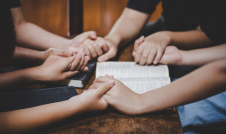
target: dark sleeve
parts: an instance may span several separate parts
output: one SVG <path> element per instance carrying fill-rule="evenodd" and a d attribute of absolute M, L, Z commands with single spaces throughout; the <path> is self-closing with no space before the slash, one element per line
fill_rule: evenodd
<path fill-rule="evenodd" d="M 201 23 L 200 25 L 200 29 L 201 27 L 202 31 L 204 31 L 208 38 L 212 41 L 214 45 L 218 45 L 221 44 L 226 43 L 226 17 L 225 19 L 226 8 L 224 6 L 225 4 L 218 2 L 217 3 L 219 4 L 215 5 L 212 5 L 209 9 L 205 17 Z"/>
<path fill-rule="evenodd" d="M 155 8 L 157 4 L 158 4 L 160 0 L 129 0 L 128 5 L 127 3 L 127 7 L 141 12 L 149 14 L 153 13 L 154 10 L 155 12 Z"/>
<path fill-rule="evenodd" d="M 20 7 L 21 5 L 20 0 L 9 0 L 10 8 Z"/>

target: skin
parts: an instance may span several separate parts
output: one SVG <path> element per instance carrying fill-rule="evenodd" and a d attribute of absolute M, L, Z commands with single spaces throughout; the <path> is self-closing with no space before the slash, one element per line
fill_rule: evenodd
<path fill-rule="evenodd" d="M 88 91 L 79 95 L 73 97 L 68 100 L 60 102 L 48 104 L 30 108 L 12 111 L 8 112 L 4 112 L 0 113 L 0 132 L 3 133 L 28 133 L 54 123 L 58 122 L 75 115 L 81 113 L 91 111 L 96 111 L 103 110 L 107 108 L 108 104 L 102 96 L 106 92 L 114 86 L 114 81 L 109 81 L 94 90 Z"/>
<path fill-rule="evenodd" d="M 21 63 L 19 62 L 23 61 L 25 62 L 29 62 L 32 64 L 39 65 L 43 63 L 50 55 L 54 55 L 66 57 L 71 56 L 78 54 L 82 54 L 83 56 L 83 52 L 78 52 L 80 46 L 85 40 L 90 39 L 97 39 L 95 31 L 85 32 L 79 35 L 72 39 L 67 39 L 54 34 L 47 31 L 41 28 L 34 24 L 27 22 L 24 17 L 21 7 L 17 7 L 19 8 L 12 8 L 11 10 L 13 15 L 15 26 L 17 38 L 17 45 L 15 53 L 14 51 L 13 61 Z M 86 65 L 89 59 L 88 55 L 86 58 L 85 56 L 85 62 L 82 62 Z M 84 71 L 88 70 L 88 68 L 84 66 L 82 67 L 80 71 Z M 34 49 L 36 50 L 31 50 Z"/>
<path fill-rule="evenodd" d="M 176 46 L 181 49 L 191 49 L 207 47 L 211 45 L 211 41 L 199 27 L 195 30 L 185 31 L 180 32 L 164 31 L 157 32 L 146 37 L 145 40 L 134 50 L 138 53 L 135 54 L 135 61 L 141 65 L 149 64 L 153 63 L 158 64 L 167 46 L 172 45 Z M 100 39 L 94 42 L 99 45 L 95 45 L 103 48 L 103 44 L 107 44 L 109 51 L 105 52 L 102 51 L 98 52 L 99 48 L 95 51 L 95 46 L 88 48 L 90 55 L 98 57 L 99 62 L 105 61 L 115 56 L 117 52 L 118 47 L 122 46 L 128 43 L 138 36 L 138 35 L 147 22 L 150 15 L 131 9 L 125 8 L 121 16 L 115 24 L 111 30 L 108 35 L 103 38 L 99 37 Z M 101 56 L 97 54 L 103 53 Z M 87 46 L 91 46 L 90 44 Z"/>
<path fill-rule="evenodd" d="M 107 81 L 111 80 L 115 80 L 115 86 L 102 97 L 112 106 L 123 113 L 130 115 L 142 114 L 152 112 L 154 112 L 166 109 L 170 107 L 178 106 L 193 102 L 204 99 L 206 98 L 225 91 L 226 81 L 225 83 L 226 77 L 226 58 L 206 65 L 174 82 L 170 84 L 152 91 L 147 92 L 143 94 L 137 94 L 135 93 L 119 81 L 107 76 L 103 76 L 96 79 L 91 87 L 98 87 Z"/>
<path fill-rule="evenodd" d="M 85 59 L 84 55 L 79 55 L 81 56 L 64 57 L 56 56 L 50 56 L 42 65 L 30 68 L 15 71 L 11 72 L 5 73 L 0 74 L 0 90 L 1 92 L 6 91 L 11 91 L 16 89 L 20 87 L 24 87 L 30 84 L 38 82 L 53 82 L 63 80 L 72 76 L 76 74 L 83 66 L 82 59 Z"/>
<path fill-rule="evenodd" d="M 222 44 L 220 45 L 206 48 L 191 50 L 187 50 L 189 51 L 183 50 L 179 50 L 177 47 L 173 46 L 167 46 L 163 55 L 159 63 L 163 64 L 172 65 L 180 65 L 195 66 L 199 66 L 218 60 L 222 59 L 226 57 L 225 50 L 226 52 L 226 44 Z M 140 44 L 146 40 L 145 37 L 141 36 L 138 40 L 135 41 L 134 50 L 132 54 L 135 58 L 136 52 L 137 51 L 135 51 Z M 211 52 L 211 56 L 210 54 Z"/>

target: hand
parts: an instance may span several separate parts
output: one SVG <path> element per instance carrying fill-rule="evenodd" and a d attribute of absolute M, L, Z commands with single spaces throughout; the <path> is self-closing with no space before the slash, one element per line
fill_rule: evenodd
<path fill-rule="evenodd" d="M 100 86 L 97 88 L 92 87 L 92 90 L 90 87 L 88 91 L 84 92 L 81 94 L 77 96 L 73 97 L 68 101 L 71 101 L 73 103 L 75 101 L 80 101 L 81 108 L 81 112 L 96 111 L 103 110 L 107 108 L 108 104 L 103 98 L 103 94 L 104 94 L 113 87 L 115 83 L 113 82 L 115 81 L 111 80 L 104 83 Z"/>
<path fill-rule="evenodd" d="M 107 60 L 115 56 L 117 52 L 117 46 L 112 42 L 108 39 L 106 38 L 98 37 L 97 40 L 96 39 L 93 43 L 92 41 L 87 44 L 86 45 L 87 48 L 84 48 L 84 53 L 85 51 L 86 55 L 88 55 L 93 58 L 98 57 L 98 62 L 102 62 Z"/>
<path fill-rule="evenodd" d="M 63 50 L 55 48 L 50 48 L 45 51 L 41 52 L 41 58 L 43 62 L 51 55 L 61 56 L 64 57 L 68 57 L 73 56 L 73 51 L 71 50 Z"/>
<path fill-rule="evenodd" d="M 173 65 L 181 65 L 182 62 L 184 58 L 183 59 L 184 55 L 184 51 L 178 49 L 177 47 L 173 46 L 167 46 L 165 50 L 165 52 L 160 61 L 160 63 L 164 64 Z"/>
<path fill-rule="evenodd" d="M 115 108 L 121 112 L 125 114 L 132 115 L 139 114 L 142 112 L 140 106 L 142 105 L 140 96 L 131 90 L 126 86 L 124 84 L 117 80 L 115 80 L 111 77 L 106 76 L 104 77 L 99 77 L 95 80 L 93 86 L 92 84 L 91 88 L 97 88 L 101 86 L 107 81 L 113 80 L 115 81 L 115 84 L 103 97 L 109 104 L 110 105 Z"/>
<path fill-rule="evenodd" d="M 82 56 L 63 57 L 57 56 L 51 56 L 40 66 L 33 68 L 33 73 L 34 78 L 40 81 L 50 81 L 50 82 L 63 80 L 76 74 L 78 71 L 83 65 L 80 65 L 81 60 L 84 59 L 84 55 L 80 55 Z"/>
<path fill-rule="evenodd" d="M 96 33 L 97 32 L 91 31 L 87 32 L 85 32 L 79 35 L 72 39 L 70 44 L 63 49 L 67 50 L 71 50 L 74 51 L 75 54 L 80 52 L 78 51 L 81 50 L 83 51 L 84 50 L 80 48 L 82 47 L 83 48 L 82 44 L 88 39 L 92 39 L 95 40 L 97 38 Z"/>
<path fill-rule="evenodd" d="M 171 40 L 169 32 L 164 31 L 162 32 L 158 32 L 151 35 L 146 38 L 145 39 L 139 46 L 139 44 L 135 44 L 134 46 L 134 50 L 133 55 L 135 55 L 135 62 L 139 63 L 141 65 L 154 63 L 155 64 L 159 63 L 160 60 L 162 56 L 167 45 L 169 45 Z"/>

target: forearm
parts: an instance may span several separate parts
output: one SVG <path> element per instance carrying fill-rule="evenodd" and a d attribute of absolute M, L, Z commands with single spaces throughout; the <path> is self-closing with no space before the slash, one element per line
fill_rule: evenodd
<path fill-rule="evenodd" d="M 15 24 L 16 31 L 17 37 L 17 41 L 20 46 L 30 48 L 41 50 L 45 50 L 49 48 L 60 48 L 60 49 L 64 47 L 70 43 L 70 40 L 59 36 L 51 33 L 45 30 L 34 24 L 27 22 L 26 21 L 23 15 L 21 8 L 20 7 L 18 8 L 13 8 L 11 9 L 13 16 Z"/>
<path fill-rule="evenodd" d="M 149 17 L 149 15 L 144 13 L 139 12 L 132 9 L 127 8 L 126 7 L 121 16 L 117 21 L 107 36 L 104 37 L 106 38 L 119 46 L 123 46 L 124 45 L 133 39 L 138 35 L 140 31 L 147 21 Z"/>
<path fill-rule="evenodd" d="M 51 33 L 39 27 L 38 26 L 31 23 L 25 22 L 27 23 L 20 24 L 17 29 L 18 40 L 17 40 L 20 46 L 25 47 L 31 48 L 39 50 L 45 50 L 49 48 L 57 48 L 62 49 L 71 42 L 70 40 L 59 36 Z"/>
<path fill-rule="evenodd" d="M 33 131 L 43 127 L 62 120 L 70 117 L 80 112 L 82 112 L 81 110 L 81 106 L 79 103 L 75 104 L 68 100 L 66 101 L 48 104 L 31 108 L 24 109 L 13 111 L 8 112 L 0 113 L 0 119 L 1 117 L 0 124 L 0 132 L 5 133 L 25 133 Z"/>
<path fill-rule="evenodd" d="M 37 81 L 36 78 L 32 72 L 36 71 L 35 68 L 27 68 L 29 69 L 24 69 L 11 72 L 5 73 L 0 74 L 0 92 L 11 91 L 16 91 L 14 90 L 21 88 L 19 87 L 24 87 L 36 81 Z"/>
<path fill-rule="evenodd" d="M 43 63 L 45 59 L 44 58 L 44 52 L 39 51 L 25 48 L 20 47 L 16 46 L 12 60 L 13 64 L 14 62 L 17 63 L 27 63 L 35 65 L 38 65 Z"/>
<path fill-rule="evenodd" d="M 226 44 L 216 46 L 207 48 L 199 49 L 187 51 L 181 51 L 182 57 L 183 57 L 181 62 L 180 65 L 185 65 L 200 66 L 214 61 L 222 59 L 226 57 Z"/>
<path fill-rule="evenodd" d="M 210 39 L 206 36 L 204 32 L 200 30 L 191 30 L 193 31 L 177 32 L 168 32 L 171 39 L 170 44 L 168 45 L 173 45 L 179 48 L 180 49 L 194 49 L 207 47 L 211 46 L 211 42 L 212 43 Z"/>
<path fill-rule="evenodd" d="M 166 109 L 167 108 L 181 105 L 197 101 L 214 95 L 221 92 L 225 91 L 226 83 L 226 59 L 225 59 L 207 65 L 183 77 L 168 85 L 158 89 L 150 91 L 144 94 L 140 95 L 141 100 L 142 104 L 140 109 L 140 113 L 144 113 L 153 112 Z"/>

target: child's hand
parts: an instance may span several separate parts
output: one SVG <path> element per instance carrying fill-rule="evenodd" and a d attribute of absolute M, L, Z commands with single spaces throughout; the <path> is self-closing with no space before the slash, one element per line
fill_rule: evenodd
<path fill-rule="evenodd" d="M 113 87 L 115 83 L 114 80 L 110 80 L 108 81 L 107 81 L 100 86 L 96 88 L 92 86 L 88 90 L 77 96 L 73 97 L 68 101 L 71 101 L 73 103 L 74 101 L 77 102 L 79 101 L 81 106 L 80 112 L 96 111 L 103 110 L 107 108 L 108 104 L 103 97 L 104 94 Z"/>
<path fill-rule="evenodd" d="M 141 112 L 142 112 L 140 107 L 142 104 L 138 94 L 137 94 L 131 90 L 126 86 L 124 84 L 117 80 L 115 80 L 111 77 L 106 76 L 104 77 L 99 77 L 95 80 L 93 85 L 92 86 L 93 88 L 97 88 L 101 86 L 107 81 L 114 80 L 115 82 L 115 86 L 112 87 L 103 97 L 109 104 L 110 105 L 115 108 L 121 112 L 129 115 L 133 115 L 138 114 Z"/>
<path fill-rule="evenodd" d="M 183 59 L 184 55 L 184 51 L 178 49 L 177 47 L 173 46 L 167 46 L 165 50 L 165 52 L 160 61 L 160 63 L 164 64 L 173 65 L 181 65 L 182 62 L 184 58 Z"/>
<path fill-rule="evenodd" d="M 32 75 L 36 76 L 35 77 L 35 79 L 42 81 L 56 81 L 63 80 L 74 75 L 79 71 L 77 70 L 81 70 L 82 66 L 83 68 L 85 63 L 85 59 L 84 55 L 78 55 L 80 56 L 65 57 L 55 56 L 51 56 L 40 66 L 34 68 L 33 71 Z M 83 59 L 83 63 L 82 61 Z"/>
<path fill-rule="evenodd" d="M 151 35 L 145 38 L 144 42 L 141 43 L 138 47 L 134 54 L 135 56 L 135 62 L 139 63 L 141 65 L 154 63 L 155 64 L 159 63 L 160 60 L 164 52 L 167 45 L 169 45 L 171 40 L 170 35 L 169 33 L 164 31 L 165 32 L 158 32 Z M 135 46 L 136 48 L 136 45 Z"/>

